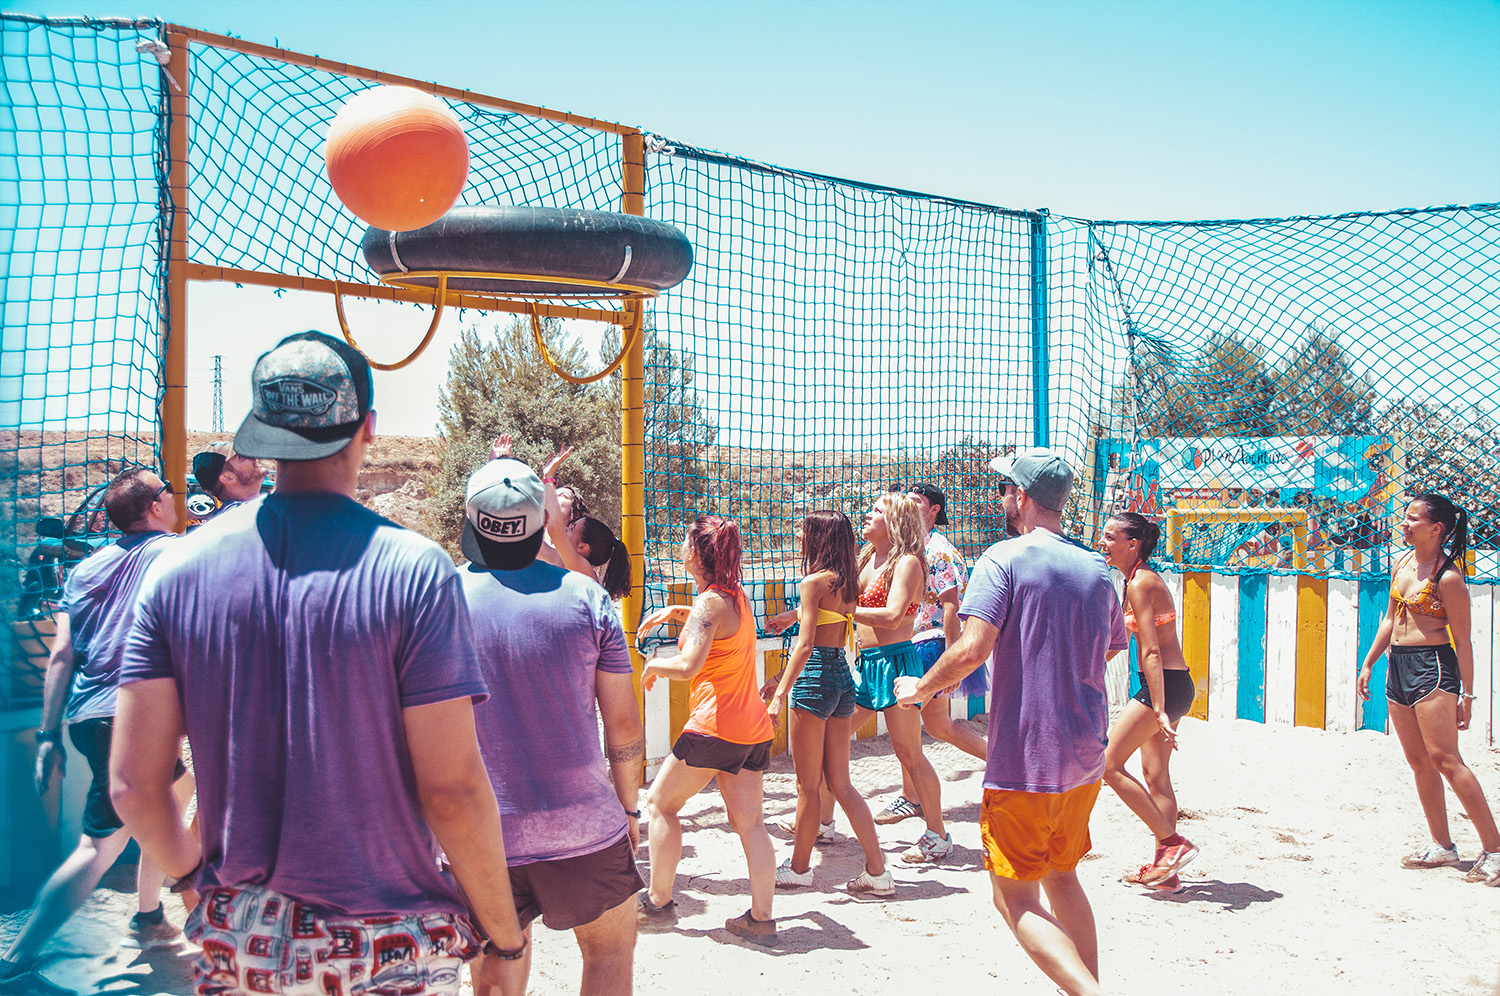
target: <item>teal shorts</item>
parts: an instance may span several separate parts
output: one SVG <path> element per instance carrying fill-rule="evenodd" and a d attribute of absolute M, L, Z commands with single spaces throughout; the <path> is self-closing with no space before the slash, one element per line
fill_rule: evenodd
<path fill-rule="evenodd" d="M 924 673 L 919 653 L 910 640 L 895 644 L 870 648 L 861 648 L 859 660 L 860 683 L 855 695 L 856 705 L 869 710 L 880 711 L 895 706 L 894 683 L 896 678 L 906 676 L 920 678 Z"/>

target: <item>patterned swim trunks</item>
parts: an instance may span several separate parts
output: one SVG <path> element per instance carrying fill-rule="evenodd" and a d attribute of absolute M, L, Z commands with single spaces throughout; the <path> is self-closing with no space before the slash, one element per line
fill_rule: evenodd
<path fill-rule="evenodd" d="M 441 913 L 363 917 L 320 917 L 297 901 L 270 890 L 252 886 L 208 888 L 187 921 L 185 935 L 202 948 L 195 964 L 196 992 L 201 996 L 243 992 L 284 994 L 288 996 L 446 996 L 460 992 L 460 965 L 479 954 L 477 935 L 466 916 Z"/>

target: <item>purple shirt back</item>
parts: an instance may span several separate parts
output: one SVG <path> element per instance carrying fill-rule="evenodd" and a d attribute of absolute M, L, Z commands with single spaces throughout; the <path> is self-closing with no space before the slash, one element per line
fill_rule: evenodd
<path fill-rule="evenodd" d="M 176 538 L 173 534 L 154 532 L 131 533 L 89 556 L 68 575 L 58 612 L 68 614 L 75 667 L 65 718 L 69 722 L 114 716 L 116 710 L 118 678 L 141 586 L 151 563 Z"/>
<path fill-rule="evenodd" d="M 401 714 L 404 708 L 485 695 L 457 572 L 441 548 L 337 494 L 276 494 L 218 516 L 159 558 L 147 578 L 120 680 L 175 679 L 194 758 L 204 856 L 199 886 L 256 884 L 290 895 L 323 914 L 356 915 L 463 911 L 456 888 L 437 865 L 437 845 L 421 811 Z"/>
<path fill-rule="evenodd" d="M 579 574 L 539 561 L 517 571 L 491 571 L 471 565 L 461 575 L 473 622 L 475 644 L 492 698 L 474 710 L 480 744 L 499 804 L 509 866 L 592 854 L 622 838 L 629 828 L 602 753 L 595 692 L 596 672 L 632 673 L 621 622 L 603 587 Z"/>
<path fill-rule="evenodd" d="M 982 619 L 1000 629 L 991 657 L 992 692 L 985 788 L 1059 794 L 1103 777 L 1108 713 L 1104 677 L 1107 652 L 1128 646 L 1122 613 L 1102 557 L 1047 529 L 992 545 L 975 564 L 959 614 Z"/>

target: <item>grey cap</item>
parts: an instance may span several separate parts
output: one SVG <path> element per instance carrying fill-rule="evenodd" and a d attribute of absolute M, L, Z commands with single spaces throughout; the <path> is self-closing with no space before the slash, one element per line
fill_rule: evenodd
<path fill-rule="evenodd" d="M 1031 499 L 1054 511 L 1061 511 L 1069 499 L 1074 479 L 1073 468 L 1062 455 L 1049 448 L 1029 448 L 1018 451 L 1015 455 L 998 457 L 990 462 L 990 469 L 1021 487 Z"/>
<path fill-rule="evenodd" d="M 311 331 L 286 337 L 275 348 L 259 357 L 252 372 L 252 409 L 234 436 L 233 452 L 246 458 L 303 461 L 323 458 L 341 452 L 355 436 L 370 410 L 374 394 L 371 371 L 365 356 L 345 342 L 319 332 Z"/>
<path fill-rule="evenodd" d="M 537 474 L 526 464 L 517 460 L 502 458 L 489 461 L 469 478 L 466 494 L 465 517 L 460 544 L 463 555 L 471 562 L 485 568 L 498 567 L 487 562 L 478 542 L 478 536 L 495 543 L 513 543 L 533 536 L 542 528 L 545 518 L 544 486 Z"/>

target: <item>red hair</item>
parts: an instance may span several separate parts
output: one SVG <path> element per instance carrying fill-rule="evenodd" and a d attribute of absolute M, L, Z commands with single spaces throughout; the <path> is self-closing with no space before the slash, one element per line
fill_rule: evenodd
<path fill-rule="evenodd" d="M 689 529 L 686 537 L 708 579 L 708 588 L 720 588 L 732 593 L 738 592 L 741 587 L 741 532 L 734 521 L 710 515 L 700 515 Z"/>

